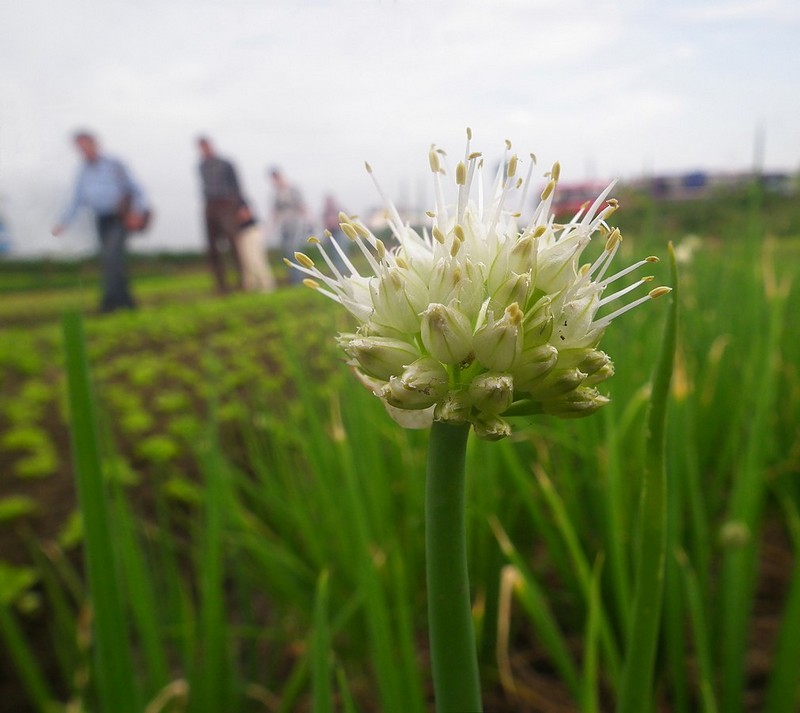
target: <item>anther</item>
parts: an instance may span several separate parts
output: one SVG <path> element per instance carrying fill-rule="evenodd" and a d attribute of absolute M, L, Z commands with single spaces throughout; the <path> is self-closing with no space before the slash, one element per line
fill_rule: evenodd
<path fill-rule="evenodd" d="M 458 162 L 456 169 L 456 177 L 455 175 L 457 185 L 465 185 L 466 183 L 467 173 L 465 164 L 462 162 Z"/>
<path fill-rule="evenodd" d="M 308 256 L 301 252 L 295 252 L 294 255 L 296 261 L 303 266 L 310 269 L 314 268 L 314 262 Z"/>
<path fill-rule="evenodd" d="M 515 153 L 510 159 L 508 165 L 507 172 L 508 178 L 513 178 L 516 174 L 517 167 L 518 163 L 518 158 Z"/>
<path fill-rule="evenodd" d="M 354 241 L 358 239 L 358 234 L 356 230 L 351 223 L 339 223 L 342 230 L 349 239 Z"/>
<path fill-rule="evenodd" d="M 439 158 L 437 154 L 435 149 L 435 145 L 432 144 L 428 154 L 430 167 L 433 173 L 438 173 L 440 170 L 440 165 Z"/>

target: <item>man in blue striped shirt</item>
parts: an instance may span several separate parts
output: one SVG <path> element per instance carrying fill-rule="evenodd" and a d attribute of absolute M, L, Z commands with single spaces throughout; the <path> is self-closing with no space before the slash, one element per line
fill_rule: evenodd
<path fill-rule="evenodd" d="M 74 135 L 75 144 L 84 161 L 78 174 L 72 199 L 58 223 L 52 230 L 53 236 L 61 235 L 75 218 L 80 209 L 87 208 L 94 212 L 100 247 L 100 258 L 103 276 L 103 292 L 100 308 L 101 312 L 110 312 L 122 308 L 135 309 L 135 302 L 130 292 L 126 261 L 126 240 L 130 231 L 139 229 L 141 225 L 137 223 L 148 209 L 147 197 L 123 163 L 116 159 L 101 154 L 97 140 L 93 134 L 81 130 Z"/>

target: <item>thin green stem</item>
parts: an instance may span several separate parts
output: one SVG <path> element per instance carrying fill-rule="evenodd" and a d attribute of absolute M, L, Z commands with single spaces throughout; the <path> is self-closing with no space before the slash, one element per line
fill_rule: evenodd
<path fill-rule="evenodd" d="M 671 272 L 673 291 L 670 307 L 665 324 L 659 359 L 654 373 L 647 427 L 646 459 L 640 500 L 636 558 L 636 582 L 632 603 L 631 626 L 627 639 L 625 662 L 621 677 L 617 713 L 645 713 L 653 708 L 653 683 L 664 592 L 665 563 L 667 540 L 667 502 L 668 498 L 665 459 L 666 437 L 666 418 L 677 337 L 678 274 L 674 252 L 670 243 Z"/>
<path fill-rule="evenodd" d="M 471 611 L 466 549 L 465 510 L 465 460 L 469 425 L 456 426 L 435 422 L 431 430 L 428 459 L 426 493 L 426 561 L 430 646 L 437 713 L 478 713 L 482 710 L 476 648 Z"/>

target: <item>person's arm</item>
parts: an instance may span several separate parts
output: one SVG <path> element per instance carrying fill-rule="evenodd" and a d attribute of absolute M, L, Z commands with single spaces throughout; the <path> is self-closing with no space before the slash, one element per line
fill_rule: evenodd
<path fill-rule="evenodd" d="M 71 200 L 63 212 L 57 224 L 52 228 L 51 233 L 55 236 L 61 235 L 72 222 L 75 218 L 79 210 L 83 205 L 84 201 L 83 178 L 84 174 L 81 171 L 76 181 Z"/>

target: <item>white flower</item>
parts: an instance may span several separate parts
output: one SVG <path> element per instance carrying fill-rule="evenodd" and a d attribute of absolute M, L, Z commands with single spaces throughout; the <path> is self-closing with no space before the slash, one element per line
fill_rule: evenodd
<path fill-rule="evenodd" d="M 360 222 L 340 213 L 341 228 L 359 250 L 369 270 L 363 276 L 335 241 L 325 248 L 314 238 L 327 270 L 321 270 L 302 252 L 286 263 L 309 276 L 304 283 L 344 306 L 359 324 L 356 333 L 339 334 L 339 344 L 348 355 L 361 381 L 383 400 L 391 417 L 405 427 L 426 427 L 435 419 L 456 423 L 471 422 L 479 436 L 495 440 L 511 433 L 504 417 L 524 413 L 544 413 L 562 417 L 578 417 L 592 413 L 609 401 L 593 387 L 614 374 L 610 358 L 596 348 L 605 329 L 614 319 L 639 304 L 671 291 L 661 286 L 611 312 L 608 306 L 653 278 L 645 277 L 622 289 L 608 290 L 618 279 L 657 259 L 651 256 L 606 277 L 622 239 L 618 229 L 610 229 L 606 221 L 619 205 L 609 196 L 613 183 L 566 224 L 556 224 L 549 210 L 561 169 L 556 162 L 530 222 L 520 227 L 516 220 L 521 216 L 507 207 L 513 196 L 523 207 L 535 160 L 533 155 L 526 179 L 517 178 L 518 156 L 505 156 L 490 199 L 483 194 L 481 154 L 470 152 L 471 133 L 468 129 L 467 149 L 455 168 L 455 198 L 447 205 L 442 184 L 444 153 L 432 146 L 428 158 L 435 178 L 436 204 L 429 226 L 419 232 L 403 222 L 394 205 L 385 199 L 395 244 L 390 250 Z M 593 264 L 580 264 L 581 255 L 597 232 L 605 236 L 605 247 Z M 338 254 L 336 263 L 327 252 L 332 249 Z M 335 264 L 346 265 L 342 273 Z"/>

